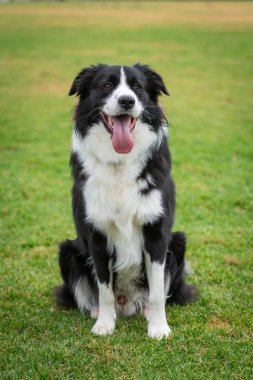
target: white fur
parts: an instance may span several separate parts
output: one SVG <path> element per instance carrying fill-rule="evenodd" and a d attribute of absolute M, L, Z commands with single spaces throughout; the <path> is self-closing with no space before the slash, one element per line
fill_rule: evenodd
<path fill-rule="evenodd" d="M 148 174 L 145 179 L 140 178 L 138 181 L 138 186 L 140 190 L 146 190 L 148 189 L 150 185 L 154 185 L 154 182 L 150 174 Z"/>
<path fill-rule="evenodd" d="M 167 271 L 166 276 L 164 282 L 164 291 L 165 299 L 169 298 L 169 296 L 168 296 L 171 283 L 171 276 L 169 272 L 170 271 Z"/>
<path fill-rule="evenodd" d="M 143 108 L 136 95 L 130 88 L 127 83 L 125 73 L 123 67 L 121 69 L 120 83 L 117 87 L 108 98 L 106 102 L 106 103 L 102 109 L 102 111 L 106 113 L 107 115 L 112 116 L 118 115 L 122 113 L 122 110 L 118 102 L 118 99 L 122 96 L 130 96 L 135 100 L 135 104 L 133 108 L 131 110 L 131 116 L 135 118 L 137 118 L 140 114 L 142 112 Z"/>
<path fill-rule="evenodd" d="M 95 299 L 91 289 L 88 281 L 85 276 L 80 278 L 74 286 L 74 294 L 77 305 L 80 311 L 83 312 L 87 310 L 90 310 L 97 304 L 97 300 Z"/>
<path fill-rule="evenodd" d="M 112 288 L 112 284 L 110 280 L 109 285 L 98 283 L 99 293 L 99 306 L 98 317 L 96 322 L 91 331 L 96 335 L 103 335 L 112 334 L 114 330 L 115 326 L 116 314 L 114 306 L 114 294 Z"/>
<path fill-rule="evenodd" d="M 168 337 L 171 331 L 167 323 L 165 309 L 165 302 L 164 279 L 164 263 L 160 264 L 156 262 L 151 262 L 149 254 L 145 252 L 145 261 L 148 279 L 149 285 L 149 309 L 147 314 L 148 326 L 148 336 L 152 338 L 161 339 L 164 337 Z"/>
<path fill-rule="evenodd" d="M 97 307 L 93 307 L 92 309 L 91 307 L 90 314 L 91 318 L 96 319 L 98 318 L 99 310 L 99 308 Z"/>

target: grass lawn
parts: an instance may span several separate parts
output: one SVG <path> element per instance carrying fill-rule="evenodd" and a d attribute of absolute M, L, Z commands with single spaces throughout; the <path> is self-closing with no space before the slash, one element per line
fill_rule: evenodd
<path fill-rule="evenodd" d="M 201 3 L 114 2 L 99 4 L 0 4 L 0 96 L 1 192 L 0 323 L 1 327 L 0 379 L 252 379 L 252 299 L 249 294 L 252 281 L 253 138 L 253 4 L 249 2 Z M 162 74 L 172 96 L 161 100 L 172 126 L 170 130 L 170 144 L 173 157 L 173 174 L 177 187 L 177 213 L 175 230 L 180 229 L 188 234 L 188 257 L 194 272 L 189 280 L 200 288 L 201 298 L 194 304 L 183 308 L 177 307 L 167 308 L 167 317 L 174 334 L 168 340 L 154 341 L 147 338 L 145 321 L 140 317 L 118 320 L 115 335 L 108 337 L 96 337 L 91 335 L 92 320 L 76 311 L 64 310 L 57 306 L 52 296 L 52 288 L 61 282 L 56 258 L 58 241 L 75 236 L 71 215 L 70 198 L 71 179 L 68 165 L 71 133 L 71 111 L 75 100 L 66 96 L 75 75 L 83 66 L 99 62 L 122 64 L 131 64 L 138 61 L 149 64 Z"/>

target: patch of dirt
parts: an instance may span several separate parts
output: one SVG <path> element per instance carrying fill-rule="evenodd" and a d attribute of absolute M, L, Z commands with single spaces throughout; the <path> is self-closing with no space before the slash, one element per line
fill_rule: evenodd
<path fill-rule="evenodd" d="M 219 236 L 206 235 L 205 237 L 205 234 L 202 238 L 203 243 L 208 244 L 214 244 L 221 245 L 225 245 L 226 241 L 223 237 Z"/>
<path fill-rule="evenodd" d="M 60 81 L 56 81 L 50 80 L 51 81 L 44 80 L 46 81 L 42 81 L 36 80 L 38 81 L 34 81 L 30 88 L 31 89 L 26 90 L 31 94 L 40 94 L 40 93 L 49 95 L 50 94 L 55 95 L 61 97 L 66 97 L 68 93 L 70 85 L 69 83 Z"/>
<path fill-rule="evenodd" d="M 232 335 L 232 328 L 230 324 L 227 320 L 223 320 L 215 316 L 213 316 L 209 322 L 208 324 L 208 328 L 211 330 L 217 331 L 222 330 L 228 335 Z"/>
<path fill-rule="evenodd" d="M 226 256 L 224 259 L 225 263 L 231 266 L 237 266 L 235 267 L 239 266 L 239 260 L 235 257 L 230 256 Z"/>

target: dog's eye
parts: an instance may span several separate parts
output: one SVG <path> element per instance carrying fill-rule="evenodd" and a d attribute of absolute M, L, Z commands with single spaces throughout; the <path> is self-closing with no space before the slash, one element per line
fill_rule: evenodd
<path fill-rule="evenodd" d="M 141 90 L 142 88 L 140 84 L 139 83 L 135 83 L 133 86 L 133 89 L 137 90 Z"/>
<path fill-rule="evenodd" d="M 103 87 L 104 89 L 108 89 L 107 90 L 112 88 L 112 84 L 109 82 L 108 82 L 104 84 Z"/>

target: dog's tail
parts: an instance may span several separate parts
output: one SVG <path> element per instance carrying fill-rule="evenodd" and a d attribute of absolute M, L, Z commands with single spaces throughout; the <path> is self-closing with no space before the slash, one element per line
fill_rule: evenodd
<path fill-rule="evenodd" d="M 171 283 L 167 300 L 167 303 L 171 304 L 175 304 L 184 305 L 190 303 L 194 301 L 198 295 L 197 287 L 186 283 L 184 278 L 187 273 L 186 266 L 185 258 L 186 244 L 186 237 L 184 233 L 179 231 L 172 234 L 172 238 L 167 255 L 166 266 L 170 273 L 171 279 Z"/>
<path fill-rule="evenodd" d="M 69 308 L 76 308 L 77 306 L 74 297 L 71 284 L 71 268 L 75 259 L 79 252 L 76 246 L 76 240 L 66 240 L 59 244 L 59 263 L 62 277 L 65 283 L 54 288 L 54 295 L 58 303 L 63 306 Z"/>

